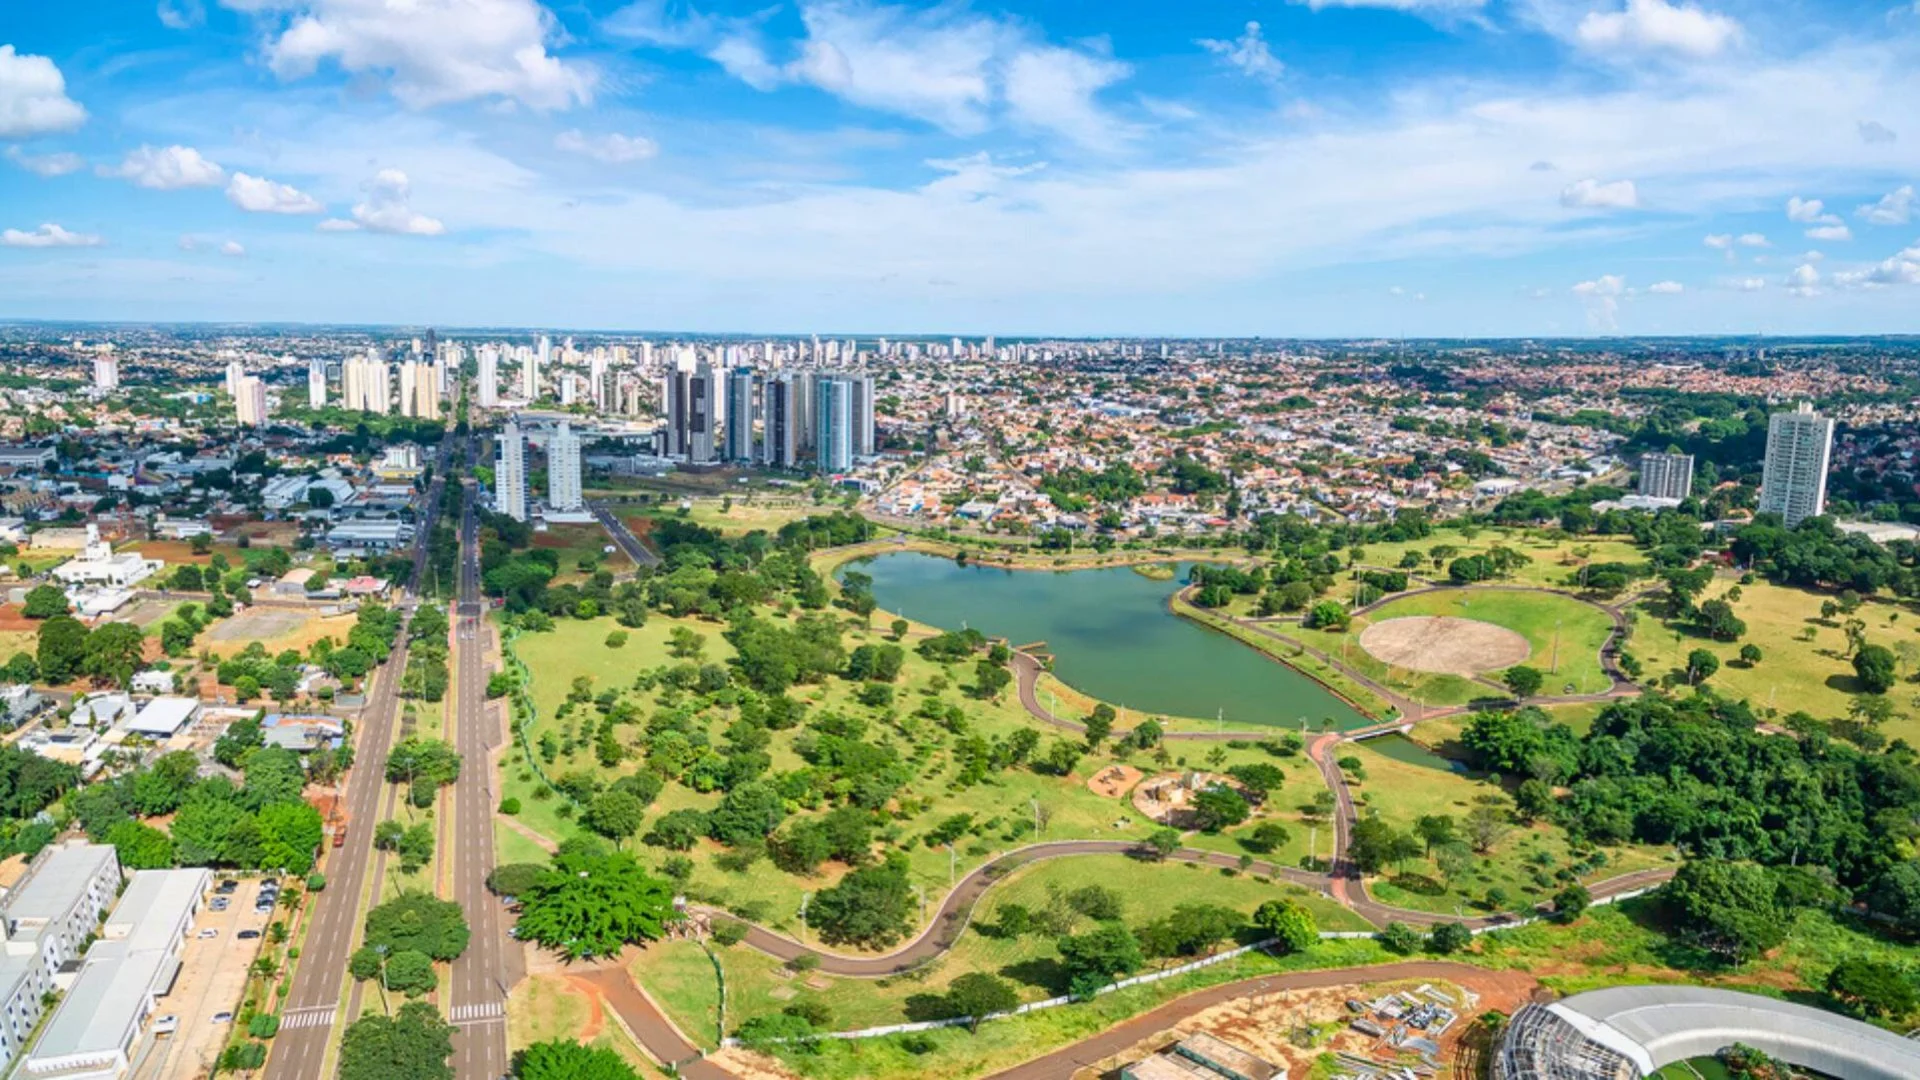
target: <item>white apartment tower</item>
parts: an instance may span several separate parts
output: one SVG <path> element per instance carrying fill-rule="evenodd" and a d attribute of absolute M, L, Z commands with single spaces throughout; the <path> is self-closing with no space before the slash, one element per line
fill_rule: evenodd
<path fill-rule="evenodd" d="M 326 364 L 324 359 L 316 357 L 310 361 L 308 371 L 308 404 L 310 409 L 318 410 L 326 407 L 328 390 Z"/>
<path fill-rule="evenodd" d="M 244 426 L 261 427 L 267 422 L 268 410 L 265 384 L 258 376 L 242 375 L 234 395 L 237 422 Z"/>
<path fill-rule="evenodd" d="M 496 510 L 518 521 L 526 521 L 528 517 L 525 459 L 526 447 L 524 437 L 516 421 L 509 419 L 498 440 L 498 456 L 496 464 Z"/>
<path fill-rule="evenodd" d="M 1813 411 L 1811 403 L 1801 403 L 1792 413 L 1776 413 L 1770 418 L 1759 504 L 1759 512 L 1780 514 L 1788 528 L 1824 513 L 1827 477 L 1830 461 L 1834 421 Z"/>
<path fill-rule="evenodd" d="M 855 381 L 847 375 L 823 375 L 817 382 L 815 405 L 816 432 L 815 445 L 817 471 L 823 474 L 843 473 L 852 468 L 854 448 L 854 391 Z"/>
<path fill-rule="evenodd" d="M 95 389 L 104 392 L 110 392 L 118 388 L 120 383 L 117 360 L 111 353 L 102 351 L 93 358 L 93 385 Z"/>
<path fill-rule="evenodd" d="M 235 359 L 228 362 L 225 369 L 225 375 L 224 388 L 229 395 L 237 398 L 240 387 L 240 381 L 245 375 L 245 367 L 240 360 Z"/>
<path fill-rule="evenodd" d="M 1648 453 L 1641 458 L 1637 494 L 1654 498 L 1684 500 L 1690 496 L 1694 467 L 1693 455 L 1680 453 Z"/>
<path fill-rule="evenodd" d="M 548 445 L 549 504 L 555 511 L 572 512 L 581 510 L 584 506 L 582 476 L 581 439 L 572 430 L 568 421 L 562 420 Z"/>

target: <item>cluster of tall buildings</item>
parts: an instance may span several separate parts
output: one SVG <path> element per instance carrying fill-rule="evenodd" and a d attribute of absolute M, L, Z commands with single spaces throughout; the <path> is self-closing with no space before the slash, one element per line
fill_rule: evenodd
<path fill-rule="evenodd" d="M 722 461 L 797 470 L 810 458 L 816 471 L 826 474 L 842 473 L 876 453 L 874 378 L 868 373 L 808 369 L 767 371 L 741 366 L 725 371 L 724 392 L 713 365 L 688 356 L 670 366 L 662 380 L 661 425 L 656 448 L 662 456 L 698 465 Z"/>
<path fill-rule="evenodd" d="M 569 421 L 562 419 L 547 442 L 548 510 L 562 514 L 578 514 L 585 510 L 581 440 Z M 517 419 L 509 417 L 496 441 L 495 480 L 495 508 L 499 512 L 520 521 L 527 521 L 531 514 L 527 464 L 527 438 Z"/>
<path fill-rule="evenodd" d="M 411 356 L 396 363 L 389 362 L 377 349 L 370 348 L 365 354 L 350 357 L 341 363 L 340 384 L 340 402 L 343 409 L 380 415 L 393 414 L 427 420 L 441 420 L 443 399 L 449 378 L 447 366 L 439 359 L 428 360 L 423 356 Z M 326 400 L 326 378 L 324 366 L 317 361 L 318 368 L 310 366 L 308 379 L 309 403 L 314 407 L 323 407 Z"/>

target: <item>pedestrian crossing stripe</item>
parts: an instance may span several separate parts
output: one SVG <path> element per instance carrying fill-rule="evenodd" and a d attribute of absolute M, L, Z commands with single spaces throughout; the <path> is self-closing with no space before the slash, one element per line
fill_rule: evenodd
<path fill-rule="evenodd" d="M 455 1006 L 450 1010 L 449 1019 L 455 1022 L 472 1021 L 505 1017 L 505 1007 L 499 1002 Z"/>
<path fill-rule="evenodd" d="M 279 1030 L 314 1028 L 330 1026 L 334 1018 L 334 1011 L 332 1007 L 327 1007 L 287 1013 L 282 1019 Z"/>

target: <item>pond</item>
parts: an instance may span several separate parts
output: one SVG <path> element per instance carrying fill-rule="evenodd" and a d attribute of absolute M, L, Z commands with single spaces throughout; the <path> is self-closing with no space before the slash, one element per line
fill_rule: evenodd
<path fill-rule="evenodd" d="M 874 579 L 873 591 L 880 608 L 920 622 L 949 629 L 973 628 L 1019 645 L 1042 641 L 1055 659 L 1054 674 L 1077 690 L 1126 710 L 1125 727 L 1140 713 L 1221 721 L 1226 728 L 1283 727 L 1298 729 L 1303 720 L 1316 731 L 1327 718 L 1338 731 L 1365 725 L 1367 719 L 1316 682 L 1244 644 L 1172 614 L 1166 602 L 1186 578 L 1185 564 L 1173 580 L 1156 581 L 1124 567 L 1052 572 L 1018 571 L 959 564 L 948 558 L 905 551 L 861 561 L 857 568 Z"/>
<path fill-rule="evenodd" d="M 1397 732 L 1364 740 L 1360 744 L 1382 756 L 1403 764 L 1457 773 L 1466 773 L 1470 771 L 1464 763 L 1437 753 L 1403 734 Z"/>

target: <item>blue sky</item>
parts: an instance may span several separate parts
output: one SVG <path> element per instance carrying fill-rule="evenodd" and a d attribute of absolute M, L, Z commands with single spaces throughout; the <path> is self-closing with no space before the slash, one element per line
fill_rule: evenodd
<path fill-rule="evenodd" d="M 1360 336 L 1920 331 L 1920 0 L 1235 0 L 891 4 L 870 0 L 94 0 L 0 4 L 0 317 L 155 320 L 344 321 L 682 330 Z"/>

